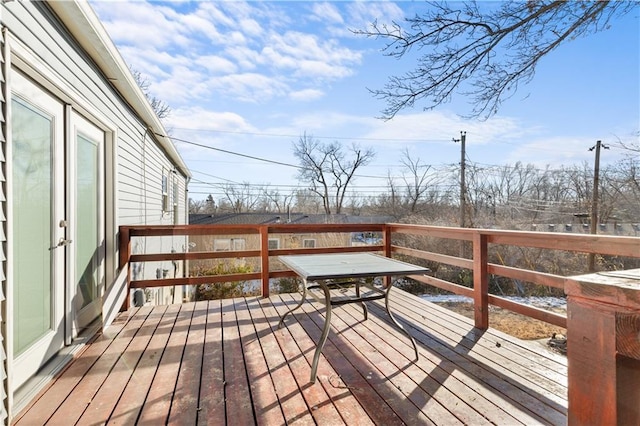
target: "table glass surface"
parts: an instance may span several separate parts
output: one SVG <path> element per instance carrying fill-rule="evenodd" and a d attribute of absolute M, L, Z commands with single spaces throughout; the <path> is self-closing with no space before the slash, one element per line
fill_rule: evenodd
<path fill-rule="evenodd" d="M 318 280 L 340 278 L 358 278 L 375 276 L 412 275 L 420 275 L 429 272 L 427 268 L 370 253 L 348 253 L 344 254 L 320 254 L 279 256 L 280 261 L 295 272 L 301 277 L 307 280 Z"/>

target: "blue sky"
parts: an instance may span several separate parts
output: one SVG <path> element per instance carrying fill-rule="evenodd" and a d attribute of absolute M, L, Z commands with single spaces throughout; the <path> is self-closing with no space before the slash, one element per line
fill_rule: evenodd
<path fill-rule="evenodd" d="M 610 30 L 573 41 L 555 50 L 540 63 L 533 81 L 522 87 L 488 120 L 461 118 L 471 110 L 465 98 L 459 96 L 434 110 L 425 112 L 419 103 L 388 121 L 377 119 L 386 105 L 366 90 L 382 88 L 389 77 L 413 69 L 409 58 L 400 61 L 382 55 L 383 42 L 354 35 L 348 29 L 363 29 L 371 22 L 402 21 L 427 7 L 423 2 L 288 1 L 150 2 L 138 1 L 90 1 L 126 62 L 149 80 L 151 93 L 171 106 L 172 114 L 164 121 L 194 177 L 190 189 L 192 198 L 203 199 L 221 183 L 249 183 L 253 185 L 268 185 L 285 193 L 298 185 L 295 168 L 253 160 L 183 142 L 179 139 L 223 150 L 295 165 L 292 146 L 304 132 L 326 142 L 354 143 L 376 150 L 376 157 L 368 167 L 361 169 L 353 188 L 365 194 L 377 186 L 384 187 L 387 175 L 402 176 L 401 157 L 405 149 L 415 158 L 437 170 L 452 170 L 460 161 L 460 145 L 452 142 L 464 130 L 467 134 L 467 161 L 483 165 L 511 165 L 518 161 L 542 168 L 593 162 L 593 152 L 587 151 L 599 139 L 612 147 L 601 155 L 603 165 L 634 153 L 619 147 L 619 141 L 638 145 L 640 122 L 640 7 L 613 24 Z"/>

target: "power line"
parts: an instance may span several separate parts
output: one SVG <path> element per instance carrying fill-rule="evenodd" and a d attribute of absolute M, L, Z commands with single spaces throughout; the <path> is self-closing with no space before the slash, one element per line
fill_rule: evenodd
<path fill-rule="evenodd" d="M 293 194 L 294 191 L 309 189 L 307 185 L 266 185 L 241 183 L 228 179 L 203 172 L 192 170 L 192 172 L 197 173 L 225 182 L 209 182 L 197 179 L 192 180 L 194 186 L 201 185 L 219 188 L 223 185 L 233 187 L 237 186 L 248 187 L 253 191 L 259 191 L 255 195 L 264 194 L 265 187 L 281 188 Z M 548 168 L 542 169 L 534 168 L 529 165 L 519 166 L 485 164 L 471 161 L 465 151 L 461 161 L 473 166 L 485 165 L 487 169 L 479 169 L 486 175 L 497 175 L 508 169 L 520 169 L 524 172 L 535 171 L 537 175 L 543 177 L 549 174 L 562 174 L 576 170 L 567 168 L 555 169 Z M 178 138 L 173 138 L 177 141 L 229 154 L 277 165 L 291 167 L 299 170 L 304 169 L 300 166 L 290 164 L 217 148 Z M 363 194 L 382 195 L 388 190 L 388 186 L 356 185 L 351 185 L 351 192 L 359 192 Z M 379 176 L 355 175 L 359 177 L 382 179 L 396 181 L 400 179 L 406 179 L 406 175 L 398 176 Z M 453 185 L 446 185 L 430 185 L 430 190 L 441 192 L 450 192 Z M 454 164 L 436 165 L 425 165 L 434 168 L 434 173 L 444 170 L 451 172 Z M 212 194 L 211 192 L 189 191 L 193 194 Z M 228 195 L 223 192 L 215 195 Z M 400 188 L 405 187 L 401 183 Z M 354 195 L 350 197 L 358 197 Z"/>
<path fill-rule="evenodd" d="M 301 166 L 270 159 L 259 157 L 209 146 L 184 139 L 172 137 L 171 139 L 180 142 L 224 153 L 267 163 L 294 168 L 298 170 L 305 170 Z M 541 173 L 557 173 L 571 171 L 571 169 L 563 168 L 559 169 L 545 168 L 545 169 L 530 167 L 530 165 L 518 166 L 489 164 L 471 161 L 468 155 L 464 155 L 468 165 L 477 166 L 484 166 L 499 170 L 502 169 L 517 169 L 521 167 L 523 171 L 535 170 Z M 433 167 L 435 171 L 453 167 L 455 165 L 448 162 L 436 165 L 424 165 L 426 166 Z M 358 174 L 354 177 L 377 179 L 389 179 L 389 176 L 373 175 L 364 175 Z M 405 176 L 392 176 L 391 179 L 400 179 Z M 403 168 L 400 164 L 397 168 Z M 220 178 L 222 181 L 227 179 Z"/>
<path fill-rule="evenodd" d="M 199 174 L 240 186 L 268 187 L 283 188 L 308 188 L 308 185 L 304 184 L 293 185 L 289 184 L 252 183 L 248 182 L 239 182 L 220 177 L 196 170 L 191 169 L 191 172 L 196 175 Z M 372 185 L 358 185 L 353 183 L 348 186 L 355 189 L 362 188 L 388 188 L 388 184 Z M 408 177 L 403 175 L 401 176 L 384 176 L 384 179 L 391 179 L 396 186 L 404 187 L 406 184 L 396 182 L 399 180 L 405 179 Z M 191 182 L 206 184 L 219 185 L 222 183 L 216 182 L 207 182 L 203 180 L 195 178 L 192 178 Z M 447 168 L 437 169 L 434 168 L 433 174 L 434 176 L 442 173 L 443 171 L 450 172 L 448 165 Z M 366 177 L 363 175 L 357 175 L 360 177 Z"/>
<path fill-rule="evenodd" d="M 312 138 L 321 139 L 346 140 L 373 141 L 382 142 L 390 142 L 394 141 L 403 142 L 416 142 L 439 143 L 443 143 L 448 142 L 448 140 L 442 139 L 424 139 L 402 138 L 378 138 L 356 137 L 332 136 L 318 136 L 314 134 Z M 301 135 L 267 133 L 253 132 L 229 131 L 210 129 L 177 128 L 174 127 L 175 130 L 184 130 L 202 132 L 208 132 L 228 134 L 234 134 L 254 136 L 297 138 L 301 137 Z M 171 138 L 177 140 L 177 138 Z"/>
<path fill-rule="evenodd" d="M 290 185 L 280 185 L 272 187 L 273 186 L 254 184 L 235 184 L 233 185 L 222 183 L 198 181 L 191 186 L 196 189 L 205 189 L 202 187 L 211 187 L 216 190 L 222 190 L 227 188 L 240 191 L 244 190 L 248 192 L 259 193 L 264 193 L 270 189 L 274 188 L 277 189 L 279 188 L 288 191 L 308 190 L 310 186 L 302 185 L 298 186 Z M 387 186 L 353 186 L 347 191 L 375 193 L 385 193 L 389 190 Z M 430 186 L 428 190 L 447 191 L 455 185 L 451 184 L 434 185 Z M 399 190 L 405 189 L 403 186 Z M 194 192 L 192 189 L 190 192 Z"/>
<path fill-rule="evenodd" d="M 172 138 L 173 140 L 203 148 L 221 152 L 232 155 L 238 156 L 272 164 L 284 166 L 294 168 L 298 170 L 307 170 L 304 167 L 278 161 L 249 155 L 217 148 L 202 144 L 178 138 Z M 379 179 L 387 179 L 387 176 L 377 176 L 356 174 L 354 177 L 366 178 Z M 156 133 L 156 135 L 162 136 L 160 135 Z"/>
<path fill-rule="evenodd" d="M 426 139 L 404 138 L 377 138 L 337 136 L 318 136 L 314 134 L 313 137 L 319 139 L 346 140 L 384 142 L 410 142 L 433 143 L 446 143 L 451 141 L 448 139 Z M 189 128 L 179 127 L 174 127 L 172 129 L 198 132 L 215 133 L 254 136 L 292 138 L 298 138 L 302 135 L 280 133 L 254 132 L 233 131 L 210 129 Z M 491 142 L 493 143 L 521 147 L 521 143 L 505 141 L 506 140 L 496 140 Z M 636 152 L 639 150 L 622 144 L 608 143 L 612 146 L 629 151 Z M 558 152 L 557 147 L 548 148 L 542 147 L 532 147 L 529 149 L 554 152 Z M 575 152 L 573 151 L 560 151 L 563 152 Z"/>
<path fill-rule="evenodd" d="M 253 156 L 246 154 L 235 152 L 213 147 L 206 145 L 183 139 L 173 137 L 170 139 L 177 141 L 207 149 L 209 149 L 220 152 L 241 157 L 283 166 L 294 168 L 300 170 L 304 170 L 304 168 L 299 166 L 274 160 L 267 159 Z M 161 135 L 156 133 L 156 135 L 161 136 Z"/>

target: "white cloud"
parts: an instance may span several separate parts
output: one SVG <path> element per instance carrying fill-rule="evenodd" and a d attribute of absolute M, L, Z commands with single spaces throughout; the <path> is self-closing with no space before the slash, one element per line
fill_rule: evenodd
<path fill-rule="evenodd" d="M 323 91 L 315 89 L 302 89 L 304 90 L 294 91 L 289 94 L 289 99 L 296 101 L 310 101 L 318 99 L 324 96 L 325 94 Z"/>
<path fill-rule="evenodd" d="M 342 46 L 336 40 L 319 40 L 318 36 L 292 31 L 282 34 L 274 34 L 262 51 L 263 63 L 270 64 L 275 68 L 286 69 L 292 69 L 300 79 L 307 77 L 316 78 L 333 79 L 346 77 L 353 73 L 352 67 L 357 66 L 362 60 L 361 53 Z"/>
<path fill-rule="evenodd" d="M 217 55 L 203 55 L 193 59 L 193 63 L 198 66 L 204 68 L 208 72 L 215 74 L 228 74 L 237 72 L 238 68 L 237 65 L 228 59 Z"/>
<path fill-rule="evenodd" d="M 333 24 L 343 24 L 344 21 L 339 10 L 334 4 L 326 2 L 314 2 L 312 6 L 312 10 L 313 14 L 312 19 L 320 21 L 327 21 Z"/>
<path fill-rule="evenodd" d="M 390 26 L 393 22 L 401 24 L 404 21 L 405 15 L 401 8 L 392 2 L 349 1 L 346 6 L 347 12 L 347 28 L 342 29 L 344 36 L 356 37 L 351 32 L 351 30 L 365 30 L 375 21 L 381 26 L 385 24 Z"/>
<path fill-rule="evenodd" d="M 173 71 L 176 75 L 180 75 L 183 79 L 178 79 L 172 78 L 161 81 L 152 87 L 154 93 L 158 93 L 157 97 L 163 100 L 173 107 L 181 107 L 182 105 L 189 104 L 198 99 L 206 99 L 210 94 L 211 89 L 207 84 L 206 80 L 207 76 L 201 72 L 185 67 L 175 67 Z"/>
<path fill-rule="evenodd" d="M 259 37 L 264 34 L 264 30 L 260 24 L 256 20 L 252 19 L 241 19 L 239 22 L 240 29 L 243 34 L 247 34 L 248 36 Z"/>
<path fill-rule="evenodd" d="M 286 85 L 278 80 L 261 74 L 249 73 L 236 74 L 208 79 L 207 86 L 212 90 L 233 98 L 237 101 L 243 101 L 253 103 L 262 103 L 270 99 L 275 96 L 284 96 L 288 89 Z"/>
<path fill-rule="evenodd" d="M 115 7 L 108 2 L 98 1 L 93 3 L 107 29 L 113 37 L 126 61 L 148 78 L 151 84 L 150 91 L 159 98 L 175 106 L 215 94 L 232 96 L 234 101 L 260 103 L 277 96 L 309 101 L 322 98 L 327 81 L 335 81 L 352 75 L 363 60 L 362 53 L 348 47 L 338 38 L 323 39 L 310 28 L 299 32 L 300 22 L 313 16 L 334 24 L 342 22 L 339 8 L 331 3 L 296 4 L 295 8 L 281 7 L 276 3 L 218 2 L 195 2 L 172 8 L 172 3 L 130 2 Z M 286 14 L 293 11 L 299 14 L 294 19 Z M 306 15 L 302 10 L 313 10 Z"/>
<path fill-rule="evenodd" d="M 198 2 L 198 9 L 196 13 L 201 16 L 208 21 L 218 24 L 225 27 L 233 27 L 235 24 L 233 17 L 234 16 L 221 8 L 225 5 L 215 2 L 208 2 L 204 1 L 202 2 Z"/>
<path fill-rule="evenodd" d="M 238 114 L 230 112 L 221 112 L 208 110 L 201 107 L 196 106 L 189 108 L 181 108 L 173 111 L 168 119 L 168 127 L 179 129 L 198 129 L 202 131 L 212 130 L 223 131 L 241 131 L 250 132 L 255 130 L 243 117 Z"/>
<path fill-rule="evenodd" d="M 451 112 L 437 111 L 428 111 L 419 113 L 399 114 L 393 119 L 388 121 L 374 119 L 372 127 L 367 133 L 366 137 L 378 139 L 392 140 L 396 138 L 403 141 L 407 140 L 428 141 L 450 141 L 454 138 L 459 139 L 461 130 L 466 132 L 468 140 L 473 140 L 474 145 L 483 145 L 507 138 L 511 138 L 523 132 L 518 121 L 512 118 L 496 116 L 485 121 L 467 120 Z"/>
<path fill-rule="evenodd" d="M 243 70 L 254 70 L 257 66 L 260 61 L 260 54 L 254 50 L 243 46 L 234 46 L 227 48 L 224 52 L 229 58 L 231 60 L 235 60 L 239 68 Z"/>
<path fill-rule="evenodd" d="M 206 37 L 206 39 L 212 42 L 219 43 L 224 39 L 214 24 L 205 17 L 195 14 L 191 14 L 187 15 L 180 15 L 176 17 L 181 27 L 180 30 L 184 35 L 188 37 L 198 33 Z"/>
<path fill-rule="evenodd" d="M 588 137 L 568 136 L 570 137 L 560 137 L 536 138 L 530 141 L 525 141 L 517 146 L 513 147 L 504 160 L 509 163 L 514 163 L 518 161 L 535 164 L 539 166 L 544 166 L 549 165 L 553 167 L 580 162 L 593 162 L 594 157 L 594 153 L 589 151 L 589 148 L 595 144 L 592 138 Z M 615 153 L 612 157 L 619 158 Z"/>
<path fill-rule="evenodd" d="M 114 3 L 106 1 L 96 1 L 91 3 L 94 9 L 100 17 L 103 24 L 108 31 L 110 36 L 117 45 L 126 45 L 133 44 L 158 48 L 173 45 L 185 45 L 189 43 L 189 39 L 182 33 L 183 24 L 175 18 L 180 15 L 170 8 L 153 3 L 143 2 Z"/>

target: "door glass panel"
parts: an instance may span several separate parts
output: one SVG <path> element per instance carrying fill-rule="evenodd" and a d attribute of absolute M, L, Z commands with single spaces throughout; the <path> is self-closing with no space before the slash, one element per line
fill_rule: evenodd
<path fill-rule="evenodd" d="M 52 159 L 53 119 L 20 100 L 12 99 L 13 164 L 13 232 L 16 237 L 13 242 L 15 296 L 14 303 L 14 355 L 18 355 L 52 328 L 52 253 L 51 246 L 52 234 L 51 223 L 52 211 L 53 169 Z"/>
<path fill-rule="evenodd" d="M 94 142 L 79 134 L 77 140 L 76 206 L 77 229 L 76 236 L 76 275 L 77 281 L 76 296 L 74 300 L 74 307 L 77 312 L 91 303 L 98 297 L 99 271 L 100 262 L 99 251 L 100 244 L 99 237 L 99 196 L 100 192 L 99 183 L 99 146 Z"/>

